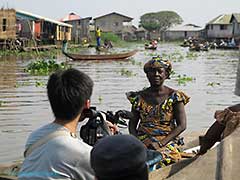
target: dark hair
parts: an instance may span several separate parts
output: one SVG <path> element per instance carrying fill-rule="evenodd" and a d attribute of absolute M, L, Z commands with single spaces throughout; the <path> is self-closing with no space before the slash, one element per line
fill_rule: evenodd
<path fill-rule="evenodd" d="M 113 136 L 108 136 L 97 141 L 97 142 L 93 147 L 91 151 L 90 160 L 91 166 L 94 171 L 96 176 L 98 180 L 148 180 L 148 169 L 146 164 L 147 156 L 146 148 L 142 142 L 135 137 L 131 135 L 115 135 Z"/>
<path fill-rule="evenodd" d="M 84 104 L 91 96 L 93 87 L 93 82 L 89 76 L 82 72 L 78 70 L 74 69 L 70 69 L 56 72 L 51 75 L 48 81 L 47 88 L 48 98 L 50 102 L 52 110 L 54 114 L 55 118 L 57 118 L 68 121 L 73 119 L 83 110 Z"/>

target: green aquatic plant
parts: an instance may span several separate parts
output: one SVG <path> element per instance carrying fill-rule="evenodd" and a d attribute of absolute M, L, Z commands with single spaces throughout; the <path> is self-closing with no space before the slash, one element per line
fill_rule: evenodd
<path fill-rule="evenodd" d="M 2 106 L 4 102 L 0 100 L 0 108 Z"/>
<path fill-rule="evenodd" d="M 29 63 L 26 69 L 24 69 L 24 71 L 30 73 L 31 75 L 35 75 L 39 76 L 44 75 L 48 75 L 53 72 L 57 70 L 63 69 L 67 69 L 72 67 L 65 63 L 67 62 L 58 63 L 54 60 L 39 60 Z"/>
<path fill-rule="evenodd" d="M 137 62 L 136 60 L 132 59 L 130 61 L 132 65 L 142 66 L 142 62 Z"/>
<path fill-rule="evenodd" d="M 187 82 L 191 82 L 191 81 L 195 80 L 195 78 L 186 76 L 186 74 L 182 75 L 178 75 L 176 81 L 177 79 L 178 85 L 186 85 Z"/>
<path fill-rule="evenodd" d="M 218 82 L 210 82 L 206 85 L 208 86 L 215 87 L 213 86 L 218 86 L 222 85 Z"/>
<path fill-rule="evenodd" d="M 43 87 L 47 85 L 43 82 L 41 81 L 36 81 L 35 83 L 35 87 Z"/>
<path fill-rule="evenodd" d="M 23 86 L 29 86 L 30 84 L 30 82 L 17 82 L 14 87 L 17 88 Z"/>
<path fill-rule="evenodd" d="M 132 72 L 134 71 L 127 70 L 123 68 L 122 68 L 120 72 L 122 76 L 127 76 L 128 77 L 135 76 L 138 74 L 134 73 Z"/>
<path fill-rule="evenodd" d="M 102 98 L 101 94 L 98 98 L 99 103 L 101 104 L 103 100 L 103 96 Z"/>
<path fill-rule="evenodd" d="M 188 53 L 187 51 L 186 58 L 192 60 L 196 60 L 198 56 L 198 54 L 190 51 Z"/>

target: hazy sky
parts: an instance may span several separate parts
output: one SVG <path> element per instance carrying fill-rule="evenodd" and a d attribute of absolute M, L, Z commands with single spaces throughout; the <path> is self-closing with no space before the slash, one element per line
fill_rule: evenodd
<path fill-rule="evenodd" d="M 240 13 L 240 0 L 0 0 L 1 7 L 6 7 L 19 9 L 34 13 L 43 16 L 54 19 L 59 19 L 63 17 L 70 12 L 74 12 L 82 17 L 86 17 L 90 16 L 94 18 L 95 17 L 115 11 L 134 18 L 133 23 L 138 26 L 139 19 L 144 13 L 161 11 L 164 10 L 171 10 L 177 12 L 183 19 L 185 23 L 191 23 L 203 26 L 206 23 L 215 17 L 221 14 L 228 13 Z"/>

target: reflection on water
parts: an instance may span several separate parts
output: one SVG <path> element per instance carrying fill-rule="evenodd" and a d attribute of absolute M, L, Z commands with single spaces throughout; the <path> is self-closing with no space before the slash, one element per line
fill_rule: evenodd
<path fill-rule="evenodd" d="M 188 53 L 188 50 L 173 44 L 161 44 L 157 51 L 145 51 L 142 45 L 137 45 L 128 49 L 140 48 L 140 50 L 135 56 L 128 61 L 109 61 L 105 62 L 101 61 L 85 61 L 68 61 L 71 66 L 87 73 L 94 81 L 94 90 L 92 98 L 92 105 L 101 110 L 110 110 L 115 111 L 121 109 L 130 109 L 130 105 L 125 96 L 125 92 L 133 90 L 139 90 L 149 85 L 142 69 L 144 62 L 150 59 L 152 55 L 160 54 L 171 59 L 173 63 L 173 67 L 175 74 L 172 79 L 167 81 L 166 84 L 176 89 L 181 89 L 192 98 L 190 102 L 186 107 L 188 121 L 188 130 L 197 130 L 208 127 L 213 121 L 213 114 L 215 110 L 222 109 L 227 106 L 238 102 L 240 98 L 233 93 L 235 85 L 236 74 L 238 63 L 238 52 L 234 51 L 226 51 L 212 50 L 208 52 L 200 52 Z M 1 146 L 0 153 L 0 162 L 7 162 L 21 158 L 26 139 L 30 132 L 38 127 L 51 121 L 53 118 L 46 95 L 46 91 L 45 87 L 36 87 L 34 82 L 38 81 L 47 82 L 48 77 L 37 77 L 26 74 L 23 70 L 30 60 L 24 60 L 14 57 L 2 57 L 0 60 L 0 139 Z M 183 85 L 178 85 L 177 74 L 195 78 L 194 80 Z M 65 61 L 67 57 L 61 56 L 56 60 L 61 61 Z M 128 77 L 122 72 L 131 72 Z"/>

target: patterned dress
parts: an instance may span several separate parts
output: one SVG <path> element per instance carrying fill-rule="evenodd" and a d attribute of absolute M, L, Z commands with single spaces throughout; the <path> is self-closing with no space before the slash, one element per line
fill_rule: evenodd
<path fill-rule="evenodd" d="M 183 101 L 184 105 L 188 103 L 190 98 L 181 91 L 174 90 L 169 88 L 169 96 L 163 103 L 155 105 L 148 104 L 144 99 L 142 95 L 144 90 L 137 92 L 131 92 L 127 93 L 127 97 L 132 105 L 132 107 L 134 110 L 139 112 L 140 118 L 140 122 L 137 131 L 137 135 L 140 140 L 144 143 L 147 148 L 154 149 L 151 147 L 151 143 L 154 142 L 155 144 L 159 142 L 163 139 L 177 126 L 176 121 L 174 118 L 173 109 L 174 104 Z M 174 141 L 169 142 L 166 146 L 160 149 L 155 149 L 161 152 L 163 157 L 164 161 L 163 161 L 165 165 L 178 161 L 181 157 L 181 153 L 178 148 L 179 142 L 182 139 L 178 137 L 173 140 Z"/>

